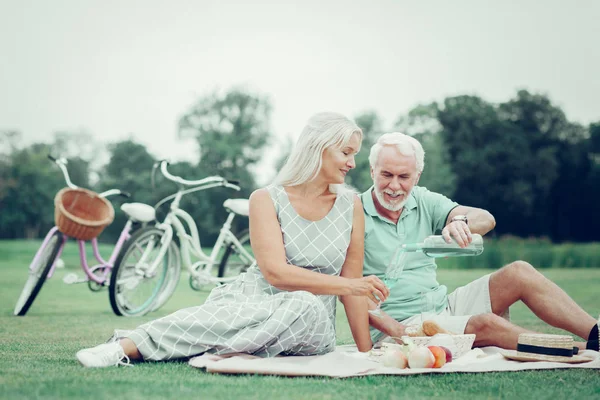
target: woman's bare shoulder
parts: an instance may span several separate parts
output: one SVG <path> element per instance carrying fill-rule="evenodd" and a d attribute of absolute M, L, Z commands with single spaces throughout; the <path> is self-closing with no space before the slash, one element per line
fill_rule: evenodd
<path fill-rule="evenodd" d="M 259 188 L 254 191 L 250 196 L 250 200 L 260 201 L 265 199 L 269 197 L 269 193 L 267 189 L 268 188 Z"/>

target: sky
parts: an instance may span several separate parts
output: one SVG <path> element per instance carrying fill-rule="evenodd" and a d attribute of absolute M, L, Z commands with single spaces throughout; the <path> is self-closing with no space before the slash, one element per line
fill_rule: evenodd
<path fill-rule="evenodd" d="M 22 0 L 0 0 L 0 130 L 20 130 L 25 142 L 50 141 L 55 131 L 89 131 L 100 144 L 131 138 L 146 145 L 154 156 L 174 160 L 195 160 L 198 154 L 193 142 L 177 140 L 177 121 L 201 96 L 240 85 L 268 96 L 272 103 L 273 148 L 277 148 L 287 136 L 297 137 L 309 116 L 318 111 L 338 111 L 351 117 L 370 109 L 382 116 L 385 128 L 390 129 L 397 118 L 421 102 L 441 101 L 448 96 L 472 93 L 492 102 L 507 101 L 521 88 L 548 95 L 555 105 L 563 108 L 569 120 L 586 124 L 600 119 L 600 0 L 418 1 L 326 1 L 232 1 Z M 273 159 L 267 155 L 258 169 L 260 183 L 272 173 Z"/>

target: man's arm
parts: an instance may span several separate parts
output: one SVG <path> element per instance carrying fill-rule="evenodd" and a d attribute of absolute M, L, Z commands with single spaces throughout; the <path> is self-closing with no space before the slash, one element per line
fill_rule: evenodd
<path fill-rule="evenodd" d="M 398 341 L 405 333 L 405 326 L 387 314 L 382 310 L 380 310 L 380 316 L 376 316 L 370 313 L 369 314 L 369 323 L 373 328 L 377 329 L 386 335 L 391 337 Z M 367 299 L 369 309 L 376 309 L 376 303 L 369 299 Z"/>
<path fill-rule="evenodd" d="M 471 233 L 476 233 L 484 235 L 493 229 L 496 225 L 494 216 L 486 210 L 479 208 L 465 206 L 459 205 L 452 210 L 447 217 L 446 224 L 442 231 L 442 234 L 448 243 L 453 237 L 461 247 L 465 247 L 472 241 Z M 468 224 L 466 224 L 462 221 L 456 221 L 452 222 L 453 217 L 464 214 L 467 218 Z"/>

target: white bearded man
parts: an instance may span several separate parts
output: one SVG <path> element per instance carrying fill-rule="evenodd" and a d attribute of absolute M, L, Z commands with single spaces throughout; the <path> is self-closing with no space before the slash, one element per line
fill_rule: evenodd
<path fill-rule="evenodd" d="M 432 307 L 432 319 L 445 329 L 455 333 L 476 333 L 475 346 L 496 346 L 508 349 L 516 349 L 519 335 L 530 331 L 509 322 L 509 307 L 518 301 L 523 301 L 535 315 L 550 325 L 568 331 L 586 340 L 575 344 L 580 348 L 598 350 L 598 322 L 573 301 L 563 290 L 545 277 L 526 261 L 515 261 L 448 294 L 446 286 L 438 284 L 435 260 L 420 253 L 407 253 L 405 266 L 400 279 L 391 290 L 388 299 L 381 304 L 381 316 L 369 315 L 373 343 L 383 340 L 386 336 L 399 337 L 405 333 L 405 327 L 420 319 L 422 297 L 427 296 Z M 401 133 L 389 133 L 381 136 L 371 150 L 369 159 L 373 186 L 361 195 L 365 217 L 365 239 L 364 274 L 383 278 L 387 264 L 400 244 L 420 243 L 428 236 L 441 232 L 447 243 L 454 239 L 460 247 L 467 247 L 472 239 L 472 232 L 484 235 L 495 227 L 495 217 L 484 209 L 460 205 L 444 196 L 417 185 L 424 167 L 424 150 L 416 139 Z M 370 307 L 375 308 L 376 304 L 371 302 Z"/>

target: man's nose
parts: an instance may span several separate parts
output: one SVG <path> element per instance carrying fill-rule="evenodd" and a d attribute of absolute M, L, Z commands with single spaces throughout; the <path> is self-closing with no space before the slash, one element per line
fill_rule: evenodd
<path fill-rule="evenodd" d="M 390 181 L 389 185 L 389 188 L 395 191 L 400 190 L 402 187 L 399 180 L 400 179 L 394 178 Z"/>

